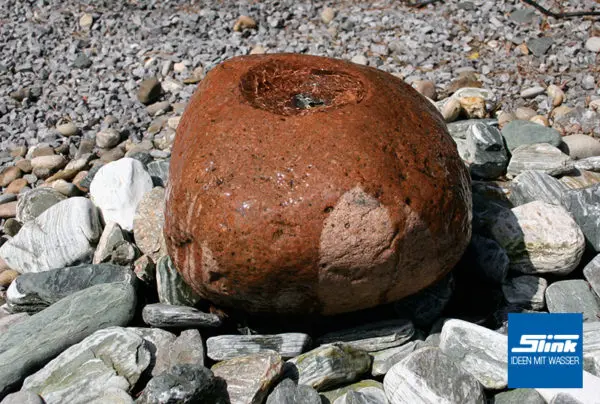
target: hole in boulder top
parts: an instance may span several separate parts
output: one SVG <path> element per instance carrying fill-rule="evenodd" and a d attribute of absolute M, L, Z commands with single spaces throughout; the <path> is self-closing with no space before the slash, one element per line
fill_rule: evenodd
<path fill-rule="evenodd" d="M 334 210 L 333 206 L 328 206 L 324 209 L 324 213 L 329 213 Z"/>
<path fill-rule="evenodd" d="M 241 78 L 240 87 L 244 97 L 252 106 L 280 115 L 301 115 L 321 111 L 346 105 L 359 103 L 365 96 L 364 86 L 360 79 L 347 73 L 312 67 L 301 64 L 274 62 L 266 62 L 252 68 Z"/>

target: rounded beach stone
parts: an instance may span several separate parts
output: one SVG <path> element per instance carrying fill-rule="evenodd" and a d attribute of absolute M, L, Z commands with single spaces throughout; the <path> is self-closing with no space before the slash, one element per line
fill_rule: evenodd
<path fill-rule="evenodd" d="M 250 312 L 309 313 L 335 314 L 374 306 L 411 295 L 442 278 L 460 258 L 470 238 L 471 202 L 468 173 L 436 107 L 398 78 L 378 70 L 334 59 L 302 55 L 254 55 L 234 58 L 214 68 L 202 82 L 181 119 L 173 149 L 165 215 L 165 235 L 169 254 L 187 282 L 202 296 L 220 305 L 243 307 Z"/>

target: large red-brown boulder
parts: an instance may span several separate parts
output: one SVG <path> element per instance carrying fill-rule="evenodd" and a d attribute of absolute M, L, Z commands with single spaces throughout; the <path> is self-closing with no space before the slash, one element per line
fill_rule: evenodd
<path fill-rule="evenodd" d="M 442 119 L 433 105 L 400 79 L 376 69 L 329 58 L 289 54 L 236 57 L 217 66 L 202 81 L 182 117 L 172 154 L 166 209 L 165 237 L 170 255 L 183 277 L 199 294 L 217 304 L 254 312 L 335 314 L 369 307 L 403 298 L 421 290 L 445 275 L 461 256 L 471 236 L 471 194 L 468 174 Z"/>

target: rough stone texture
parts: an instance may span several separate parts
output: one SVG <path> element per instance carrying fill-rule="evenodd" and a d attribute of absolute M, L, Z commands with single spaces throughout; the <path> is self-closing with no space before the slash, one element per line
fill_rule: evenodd
<path fill-rule="evenodd" d="M 165 371 L 171 367 L 170 350 L 177 338 L 173 333 L 157 328 L 129 327 L 127 329 L 136 333 L 144 339 L 146 345 L 152 354 L 151 361 L 149 366 L 152 370 L 150 375 L 155 376 Z"/>
<path fill-rule="evenodd" d="M 200 300 L 200 296 L 198 296 L 186 282 L 174 266 L 169 256 L 163 256 L 158 261 L 156 267 L 156 277 L 159 301 L 162 303 L 173 305 L 194 306 Z"/>
<path fill-rule="evenodd" d="M 518 175 L 524 171 L 531 170 L 545 171 L 552 170 L 562 167 L 570 160 L 569 156 L 561 152 L 558 148 L 546 143 L 541 143 L 537 144 L 525 145 L 518 147 L 512 151 L 512 156 L 508 165 L 507 174 L 510 178 Z M 541 126 L 536 124 L 534 125 Z"/>
<path fill-rule="evenodd" d="M 596 376 L 600 376 L 600 321 L 594 322 L 586 322 L 583 326 L 583 347 L 584 369 L 592 374 Z"/>
<path fill-rule="evenodd" d="M 427 347 L 417 350 L 392 367 L 384 377 L 384 388 L 390 404 L 419 403 L 464 403 L 483 404 L 485 400 L 483 389 L 475 377 L 465 371 L 438 348 L 432 347 Z"/>
<path fill-rule="evenodd" d="M 178 365 L 187 365 L 204 366 L 204 350 L 202 338 L 198 330 L 194 329 L 184 330 L 171 345 L 169 351 L 169 362 L 171 366 Z"/>
<path fill-rule="evenodd" d="M 0 404 L 44 404 L 44 402 L 40 396 L 30 391 L 24 390 L 19 391 L 8 395 L 0 402 Z"/>
<path fill-rule="evenodd" d="M 0 255 L 10 267 L 22 273 L 37 272 L 74 265 L 91 261 L 95 246 L 101 234 L 101 229 L 97 209 L 87 198 L 79 197 L 74 197 L 55 204 L 34 219 L 25 223 L 17 235 L 8 242 L 0 247 Z"/>
<path fill-rule="evenodd" d="M 19 313 L 15 314 L 11 314 L 4 317 L 0 316 L 0 334 L 6 333 L 7 330 L 12 326 L 21 322 L 25 321 L 30 316 L 26 313 Z"/>
<path fill-rule="evenodd" d="M 267 397 L 266 404 L 295 404 L 299 403 L 306 404 L 322 404 L 322 401 L 317 391 L 312 388 L 312 387 L 304 385 L 296 385 L 293 380 L 286 378 L 278 384 L 273 390 L 271 394 Z"/>
<path fill-rule="evenodd" d="M 595 138 L 591 136 L 580 134 L 574 134 L 576 135 L 564 136 L 562 139 L 562 143 L 559 148 L 573 159 L 582 159 L 600 155 L 600 142 Z"/>
<path fill-rule="evenodd" d="M 130 269 L 109 264 L 101 264 L 97 265 L 83 265 L 72 267 L 60 268 L 39 273 L 29 273 L 19 276 L 7 290 L 7 305 L 12 312 L 22 312 L 35 313 L 69 295 L 94 285 L 106 283 L 127 283 L 134 286 L 137 279 Z"/>
<path fill-rule="evenodd" d="M 335 389 L 321 392 L 321 396 L 325 399 L 322 401 L 327 402 L 332 403 L 339 398 L 351 391 L 355 391 L 359 392 L 365 389 L 370 389 L 375 388 L 383 391 L 383 384 L 378 381 L 369 379 L 365 379 L 358 382 Z"/>
<path fill-rule="evenodd" d="M 111 389 L 119 389 L 126 393 L 136 385 L 142 374 L 151 363 L 151 352 L 145 344 L 144 339 L 134 332 L 128 329 L 119 327 L 110 327 L 99 331 L 89 336 L 79 343 L 68 348 L 39 371 L 25 379 L 23 387 L 40 395 L 47 404 L 60 403 L 86 404 L 102 398 L 104 391 Z"/>
<path fill-rule="evenodd" d="M 133 318 L 136 302 L 135 290 L 129 284 L 102 284 L 74 293 L 24 321 L 11 327 L 8 331 L 0 336 L 0 398 L 9 392 L 27 376 L 41 368 L 51 359 L 69 347 L 79 342 L 99 329 L 109 326 L 124 326 Z"/>
<path fill-rule="evenodd" d="M 371 387 L 367 387 L 358 391 L 350 391 L 346 393 L 342 396 L 335 400 L 333 404 L 387 404 L 387 399 L 384 391 L 380 389 Z"/>
<path fill-rule="evenodd" d="M 367 353 L 342 343 L 334 343 L 319 347 L 290 360 L 286 363 L 293 365 L 286 370 L 287 374 L 298 380 L 298 384 L 305 384 L 311 386 L 319 391 L 334 387 L 340 384 L 351 382 L 355 380 L 370 369 L 372 359 Z"/>
<path fill-rule="evenodd" d="M 214 375 L 225 380 L 227 387 L 229 398 L 231 404 L 261 404 L 265 398 L 271 386 L 281 377 L 283 370 L 283 362 L 280 355 L 272 351 L 267 351 L 247 356 L 239 357 L 217 363 L 212 368 Z"/>
<path fill-rule="evenodd" d="M 391 348 L 371 353 L 373 360 L 371 375 L 375 377 L 386 374 L 392 366 L 399 362 L 415 350 L 418 341 L 411 341 L 398 347 Z"/>
<path fill-rule="evenodd" d="M 236 357 L 262 352 L 268 350 L 277 352 L 284 359 L 293 358 L 303 353 L 311 345 L 311 339 L 307 334 L 299 333 L 283 333 L 285 334 L 265 335 L 221 335 L 209 338 L 206 343 L 207 349 L 207 356 L 216 361 L 226 360 Z"/>
<path fill-rule="evenodd" d="M 555 178 L 541 171 L 524 171 L 512 180 L 511 185 L 510 201 L 516 206 L 522 205 L 534 201 L 542 201 L 550 204 L 561 205 L 562 192 L 570 188 Z"/>
<path fill-rule="evenodd" d="M 164 206 L 165 192 L 164 188 L 156 187 L 144 195 L 137 207 L 134 219 L 133 226 L 134 235 L 136 244 L 141 251 L 155 261 L 166 253 L 160 249 L 164 246 L 163 228 L 164 226 Z"/>
<path fill-rule="evenodd" d="M 341 61 L 305 55 L 256 55 L 232 59 L 209 71 L 183 115 L 173 149 L 167 195 L 165 236 L 170 255 L 189 284 L 203 296 L 221 305 L 242 307 L 253 312 L 339 313 L 374 306 L 410 295 L 436 281 L 456 263 L 470 239 L 470 195 L 468 174 L 436 108 L 401 80 L 378 70 Z M 305 110 L 297 101 L 306 94 L 324 104 Z M 269 86 L 254 87 L 265 79 Z"/>
<path fill-rule="evenodd" d="M 335 331 L 322 336 L 316 341 L 319 345 L 337 342 L 342 342 L 357 349 L 370 352 L 382 350 L 402 345 L 411 339 L 415 331 L 413 324 L 410 320 L 400 319 L 396 320 L 388 320 L 367 324 L 353 328 Z"/>
<path fill-rule="evenodd" d="M 151 326 L 160 327 L 175 327 L 179 328 L 194 327 L 202 328 L 205 327 L 216 327 L 220 326 L 222 321 L 217 315 L 210 313 L 205 313 L 192 307 L 169 304 L 156 303 L 147 305 L 143 309 L 142 314 L 144 321 Z"/>
<path fill-rule="evenodd" d="M 600 134 L 600 114 L 582 106 L 577 106 L 565 114 L 559 117 L 554 120 L 553 127 L 559 131 L 563 136 L 575 134 L 591 134 L 597 136 Z"/>
<path fill-rule="evenodd" d="M 520 388 L 500 393 L 495 395 L 494 398 L 493 404 L 546 404 L 546 402 L 543 398 L 537 391 L 533 389 L 528 389 Z"/>
<path fill-rule="evenodd" d="M 462 157 L 468 164 L 472 176 L 487 179 L 494 179 L 502 175 L 509 161 L 505 147 L 503 138 L 500 132 L 497 128 L 481 123 L 477 123 L 470 126 L 467 133 L 465 153 Z"/>
<path fill-rule="evenodd" d="M 583 274 L 585 278 L 598 298 L 600 298 L 600 253 L 586 265 L 583 270 Z"/>
<path fill-rule="evenodd" d="M 600 204 L 598 204 L 600 196 L 600 184 L 582 189 L 569 190 L 563 193 L 562 203 L 573 217 L 583 232 L 588 242 L 596 252 L 600 252 Z"/>
<path fill-rule="evenodd" d="M 140 161 L 130 158 L 123 158 L 102 166 L 95 175 L 90 185 L 90 196 L 93 202 L 98 206 L 102 213 L 105 222 L 115 221 L 125 230 L 132 231 L 135 212 L 145 193 L 152 189 L 152 179 Z"/>
<path fill-rule="evenodd" d="M 552 313 L 567 313 L 572 312 L 579 313 L 583 313 L 583 322 L 589 321 L 591 322 L 600 321 L 600 304 L 590 286 L 586 281 L 579 279 L 566 280 L 553 283 L 547 288 L 545 294 L 548 311 Z"/>
<path fill-rule="evenodd" d="M 506 301 L 510 304 L 519 306 L 525 308 L 529 308 L 535 310 L 542 310 L 545 306 L 545 293 L 548 283 L 544 278 L 528 275 L 524 275 L 508 279 L 502 286 L 502 290 Z"/>
<path fill-rule="evenodd" d="M 507 336 L 501 334 L 478 325 L 457 319 L 452 319 L 445 322 L 442 329 L 439 348 L 445 354 L 451 358 L 465 370 L 471 374 L 487 389 L 500 390 L 506 388 L 508 380 L 507 367 L 508 341 Z"/>
<path fill-rule="evenodd" d="M 455 122 L 448 123 L 447 128 L 451 136 L 455 139 L 466 139 L 468 134 L 472 127 L 476 125 L 483 124 L 494 127 L 498 127 L 498 120 L 494 119 L 470 119 L 466 120 L 462 120 Z"/>
<path fill-rule="evenodd" d="M 30 221 L 37 217 L 43 212 L 52 206 L 68 198 L 61 193 L 49 187 L 41 187 L 29 191 L 23 194 L 19 195 L 16 219 L 22 223 Z"/>
<path fill-rule="evenodd" d="M 116 222 L 110 221 L 105 226 L 96 248 L 92 262 L 95 264 L 99 264 L 111 260 L 113 252 L 119 245 L 125 241 L 121 227 Z"/>
<path fill-rule="evenodd" d="M 587 404 L 587 403 L 594 404 L 598 404 L 598 391 L 600 391 L 600 378 L 593 375 L 588 372 L 584 371 L 583 378 L 583 388 L 579 389 L 558 389 L 560 388 L 552 389 L 553 388 L 545 389 L 536 389 L 541 396 L 545 399 L 547 403 L 551 403 L 554 398 L 559 395 L 564 395 L 571 399 L 575 399 L 582 403 Z"/>
<path fill-rule="evenodd" d="M 545 127 L 541 125 L 528 121 L 520 120 L 514 120 L 505 125 L 502 129 L 502 135 L 505 139 L 507 148 L 512 152 L 515 149 L 520 146 L 533 144 L 546 143 L 556 147 L 561 143 L 561 137 L 559 132 L 554 129 Z"/>
<path fill-rule="evenodd" d="M 579 227 L 563 207 L 552 205 L 540 201 L 536 201 L 500 212 L 491 225 L 490 232 L 493 237 L 506 251 L 510 260 L 510 269 L 527 274 L 540 274 L 545 273 L 566 274 L 572 271 L 580 262 L 585 246 L 585 240 Z"/>
<path fill-rule="evenodd" d="M 169 175 L 169 160 L 163 160 L 161 161 L 156 161 L 150 162 L 147 166 L 148 171 L 152 178 L 154 186 L 166 187 L 168 183 Z"/>

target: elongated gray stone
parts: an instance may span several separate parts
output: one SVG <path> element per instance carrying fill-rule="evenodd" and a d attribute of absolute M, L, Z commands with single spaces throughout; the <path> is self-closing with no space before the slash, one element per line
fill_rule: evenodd
<path fill-rule="evenodd" d="M 298 384 L 305 384 L 311 386 L 319 391 L 328 389 L 344 383 L 352 382 L 370 369 L 372 359 L 366 352 L 354 348 L 346 344 L 340 343 L 334 343 L 332 344 L 324 345 L 289 360 L 287 363 L 293 365 L 288 367 L 287 372 L 298 378 Z"/>
<path fill-rule="evenodd" d="M 600 376 L 600 321 L 594 322 L 587 322 L 583 324 L 583 349 L 584 369 L 592 374 L 596 376 Z"/>
<path fill-rule="evenodd" d="M 418 341 L 409 341 L 409 342 L 401 346 L 391 348 L 371 353 L 373 360 L 371 374 L 375 377 L 385 375 L 391 367 L 406 357 L 416 349 Z"/>
<path fill-rule="evenodd" d="M 600 201 L 600 184 L 586 188 L 570 190 L 563 192 L 562 203 L 573 217 L 585 235 L 586 239 L 596 252 L 600 252 L 600 204 L 597 202 Z"/>
<path fill-rule="evenodd" d="M 402 345 L 411 339 L 414 333 L 414 326 L 410 320 L 402 319 L 396 320 L 389 320 L 366 324 L 358 327 L 333 332 L 323 335 L 317 340 L 318 344 L 326 344 L 336 342 L 343 342 L 355 348 L 369 352 L 381 350 Z"/>
<path fill-rule="evenodd" d="M 281 376 L 283 372 L 283 362 L 280 355 L 273 351 L 266 351 L 255 354 L 239 357 L 220 362 L 216 364 L 211 368 L 215 376 L 224 379 L 227 385 L 227 390 L 231 404 L 261 404 L 265 398 L 270 388 Z"/>
<path fill-rule="evenodd" d="M 286 378 L 274 388 L 272 393 L 267 397 L 266 404 L 295 404 L 299 403 L 306 404 L 321 404 L 322 401 L 317 391 L 312 388 L 312 387 L 304 385 L 296 385 L 293 380 Z"/>
<path fill-rule="evenodd" d="M 493 238 L 505 249 L 510 260 L 510 269 L 527 274 L 541 274 L 545 273 L 564 274 L 570 273 L 579 264 L 585 248 L 585 240 L 579 226 L 562 206 L 551 205 L 540 201 L 536 201 L 516 207 L 510 210 L 499 212 L 490 228 L 490 232 Z"/>
<path fill-rule="evenodd" d="M 448 123 L 447 126 L 449 132 L 452 137 L 456 139 L 466 139 L 469 131 L 474 125 L 479 124 L 484 124 L 491 127 L 497 127 L 499 122 L 495 119 L 469 119 L 467 120 L 462 120 L 454 122 Z"/>
<path fill-rule="evenodd" d="M 4 333 L 12 326 L 19 323 L 24 321 L 31 316 L 26 313 L 18 313 L 16 314 L 12 314 L 5 317 L 0 317 L 0 335 Z"/>
<path fill-rule="evenodd" d="M 472 176 L 487 179 L 494 179 L 502 175 L 507 166 L 508 162 L 507 152 L 504 146 L 504 141 L 500 132 L 497 128 L 480 123 L 475 123 L 468 128 L 466 140 L 466 152 L 463 158 L 467 162 Z"/>
<path fill-rule="evenodd" d="M 561 201 L 562 193 L 569 188 L 564 184 L 555 178 L 541 171 L 524 171 L 512 180 L 511 185 L 510 201 L 516 206 L 522 205 L 534 201 L 542 201 L 550 204 L 561 205 Z"/>
<path fill-rule="evenodd" d="M 384 389 L 390 404 L 421 403 L 447 403 L 480 404 L 486 403 L 482 386 L 474 376 L 464 370 L 438 348 L 432 347 L 426 347 L 417 350 L 391 368 L 384 378 Z"/>
<path fill-rule="evenodd" d="M 520 388 L 500 393 L 495 395 L 494 398 L 493 404 L 546 404 L 546 402 L 540 394 L 534 389 L 528 389 Z"/>
<path fill-rule="evenodd" d="M 387 404 L 387 399 L 384 391 L 380 389 L 372 387 L 368 387 L 357 391 L 350 391 L 346 393 L 342 396 L 335 400 L 333 404 Z"/>
<path fill-rule="evenodd" d="M 463 369 L 471 374 L 487 389 L 499 390 L 506 388 L 508 380 L 507 365 L 508 340 L 506 336 L 478 325 L 461 320 L 451 319 L 444 323 L 440 339 L 440 348 L 443 353 L 456 361 Z"/>
<path fill-rule="evenodd" d="M 547 281 L 543 278 L 536 276 L 526 275 L 522 275 L 507 280 L 502 286 L 502 290 L 506 301 L 510 304 L 532 309 L 537 310 L 542 310 L 545 306 L 545 291 L 548 285 Z"/>
<path fill-rule="evenodd" d="M 502 129 L 502 134 L 506 142 L 506 145 L 511 152 L 520 146 L 534 144 L 546 143 L 556 147 L 560 145 L 561 139 L 560 133 L 554 129 L 546 127 L 530 121 L 520 120 L 514 120 L 506 124 Z"/>
<path fill-rule="evenodd" d="M 207 356 L 216 361 L 224 360 L 265 351 L 273 351 L 277 352 L 285 359 L 295 357 L 303 353 L 311 345 L 311 339 L 307 334 L 301 333 L 282 333 L 284 334 L 264 335 L 222 335 L 209 338 L 206 343 L 207 349 Z"/>
<path fill-rule="evenodd" d="M 119 389 L 126 393 L 130 391 L 137 383 L 141 375 L 151 363 L 151 354 L 143 339 L 136 332 L 120 327 L 111 327 L 97 331 L 80 342 L 67 349 L 36 373 L 26 378 L 23 384 L 23 388 L 36 392 L 49 404 L 71 403 L 76 404 L 85 404 L 102 398 L 104 391 L 110 389 Z"/>
<path fill-rule="evenodd" d="M 365 389 L 378 389 L 384 392 L 383 384 L 378 381 L 370 379 L 366 379 L 358 382 L 343 386 L 336 389 L 329 390 L 321 392 L 321 396 L 328 400 L 332 403 L 339 398 L 343 396 L 347 393 L 351 391 L 359 392 Z"/>
<path fill-rule="evenodd" d="M 548 311 L 552 313 L 583 313 L 583 322 L 591 321 L 590 322 L 600 321 L 600 305 L 593 291 L 591 291 L 590 286 L 585 280 L 577 279 L 570 280 L 558 281 L 551 284 L 546 290 L 545 294 Z"/>
<path fill-rule="evenodd" d="M 192 307 L 167 304 L 157 303 L 147 305 L 143 308 L 142 315 L 144 322 L 155 327 L 174 327 L 178 328 L 193 327 L 219 327 L 223 321 L 217 315 L 210 313 L 205 313 Z"/>
<path fill-rule="evenodd" d="M 89 199 L 81 197 L 73 197 L 58 203 L 50 207 L 36 218 L 24 224 L 18 234 L 0 248 L 0 255 L 10 267 L 22 273 L 45 271 L 51 269 L 64 267 L 77 264 L 90 262 L 96 244 L 101 234 L 101 229 L 97 210 Z"/>
<path fill-rule="evenodd" d="M 583 270 L 583 274 L 585 278 L 598 298 L 600 298 L 600 254 L 598 254 L 587 264 Z"/>
<path fill-rule="evenodd" d="M 156 276 L 159 301 L 166 304 L 188 306 L 193 306 L 201 300 L 200 296 L 198 296 L 184 280 L 176 269 L 169 256 L 163 256 L 158 260 L 156 268 Z"/>
<path fill-rule="evenodd" d="M 54 205 L 68 198 L 67 197 L 55 189 L 48 187 L 40 187 L 19 195 L 17 206 L 17 212 L 16 217 L 19 222 L 24 223 L 34 219 L 49 208 Z"/>
<path fill-rule="evenodd" d="M 0 335 L 0 397 L 2 397 L 27 376 L 42 367 L 54 357 L 69 347 L 79 342 L 96 331 L 109 326 L 124 326 L 133 318 L 136 302 L 135 290 L 131 285 L 123 283 L 97 285 L 70 295 L 24 321 L 11 327 L 5 334 Z"/>
<path fill-rule="evenodd" d="M 525 145 L 518 147 L 512 151 L 512 156 L 507 168 L 507 176 L 514 177 L 525 171 L 531 170 L 542 171 L 546 171 L 555 170 L 559 168 L 564 167 L 566 163 L 570 161 L 570 157 L 562 152 L 557 148 L 552 145 L 544 143 Z"/>
<path fill-rule="evenodd" d="M 7 290 L 7 302 L 9 309 L 13 312 L 22 312 L 35 313 L 69 295 L 94 285 L 106 283 L 127 283 L 135 286 L 137 279 L 133 272 L 126 268 L 109 264 L 100 264 L 98 265 L 83 265 L 50 270 L 44 272 L 23 274 L 16 279 Z"/>

